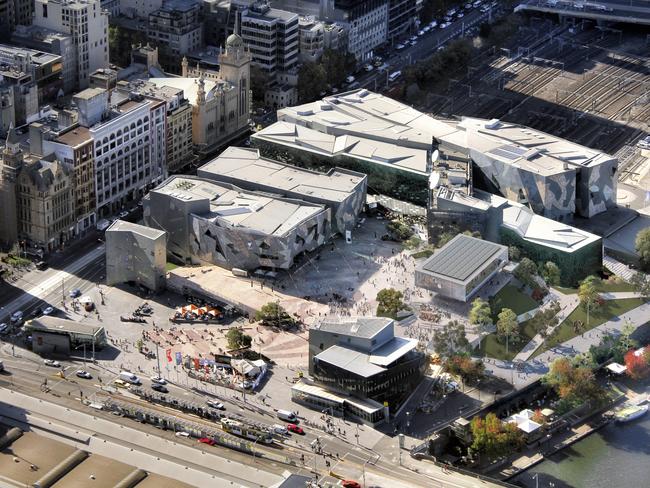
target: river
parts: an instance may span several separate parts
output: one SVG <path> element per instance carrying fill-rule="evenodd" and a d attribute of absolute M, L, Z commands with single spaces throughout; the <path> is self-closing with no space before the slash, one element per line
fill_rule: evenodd
<path fill-rule="evenodd" d="M 538 475 L 538 488 L 643 488 L 650 487 L 650 414 L 641 419 L 625 424 L 611 423 L 588 437 L 567 448 L 510 481 L 528 488 L 536 488 L 536 481 L 533 476 Z"/>

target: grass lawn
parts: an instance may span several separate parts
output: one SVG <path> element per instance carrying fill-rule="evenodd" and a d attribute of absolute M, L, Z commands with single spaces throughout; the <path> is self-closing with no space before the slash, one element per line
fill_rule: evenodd
<path fill-rule="evenodd" d="M 474 355 L 481 357 L 488 357 L 505 360 L 512 360 L 535 335 L 535 331 L 529 321 L 525 321 L 520 324 L 520 340 L 514 344 L 511 341 L 509 344 L 508 353 L 506 354 L 505 340 L 501 340 L 495 332 L 484 337 L 481 343 L 481 347 L 474 351 Z"/>
<path fill-rule="evenodd" d="M 173 263 L 169 262 L 167 262 L 166 265 L 166 271 L 171 271 L 179 267 L 179 266 Z"/>
<path fill-rule="evenodd" d="M 602 292 L 631 292 L 635 291 L 633 286 L 626 282 L 614 283 L 606 281 L 601 281 L 599 285 L 596 287 L 597 291 Z M 554 287 L 559 291 L 564 294 L 576 294 L 579 289 L 575 288 Z"/>
<path fill-rule="evenodd" d="M 643 304 L 645 300 L 638 298 L 630 298 L 632 299 L 609 300 L 605 301 L 604 305 L 596 312 L 590 312 L 589 325 L 585 332 L 604 323 L 613 318 L 631 310 Z M 578 306 L 558 327 L 555 334 L 547 340 L 547 343 L 536 350 L 532 357 L 536 356 L 548 349 L 576 337 L 572 325 L 575 320 L 581 320 L 586 326 L 587 322 L 586 311 L 582 306 Z"/>
<path fill-rule="evenodd" d="M 528 295 L 519 291 L 519 289 L 512 285 L 505 285 L 495 296 L 490 299 L 490 305 L 492 310 L 494 323 L 496 323 L 497 317 L 503 308 L 509 308 L 519 315 L 529 311 L 537 307 L 539 304 Z"/>

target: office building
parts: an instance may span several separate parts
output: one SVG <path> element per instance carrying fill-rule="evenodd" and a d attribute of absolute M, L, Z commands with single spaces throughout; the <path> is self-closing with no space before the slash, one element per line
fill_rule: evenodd
<path fill-rule="evenodd" d="M 74 44 L 74 40 L 71 35 L 54 30 L 34 25 L 18 25 L 12 35 L 11 42 L 16 45 L 60 56 L 62 64 L 62 74 L 63 84 L 62 88 L 64 93 L 71 93 L 77 86 L 77 50 Z"/>
<path fill-rule="evenodd" d="M 158 291 L 164 288 L 167 258 L 166 253 L 166 232 L 148 227 L 116 219 L 106 231 L 105 235 L 106 249 L 106 285 L 112 285 L 130 282 L 143 286 L 152 291 Z"/>
<path fill-rule="evenodd" d="M 161 85 L 141 80 L 130 83 L 120 83 L 120 89 L 152 99 L 164 102 L 166 106 L 166 138 L 167 172 L 176 172 L 193 162 L 192 121 L 192 105 L 186 97 L 182 89 Z"/>
<path fill-rule="evenodd" d="M 416 27 L 415 22 L 417 18 L 416 9 L 417 0 L 389 0 L 387 39 L 392 42 L 396 41 L 402 36 L 408 33 Z"/>
<path fill-rule="evenodd" d="M 109 63 L 108 54 L 108 12 L 103 9 L 99 0 L 35 0 L 35 8 L 33 20 L 34 25 L 65 33 L 72 36 L 77 52 L 77 62 L 76 73 L 78 81 L 78 88 L 86 88 L 89 84 L 90 74 L 100 68 L 108 68 Z"/>
<path fill-rule="evenodd" d="M 218 157 L 198 168 L 197 173 L 199 177 L 230 184 L 247 190 L 264 192 L 289 198 L 293 198 L 316 204 L 323 205 L 330 209 L 332 218 L 332 232 L 345 236 L 347 231 L 352 231 L 365 202 L 367 177 L 363 174 L 337 168 L 331 170 L 325 174 L 300 168 L 261 157 L 258 150 L 234 147 L 229 147 Z"/>
<path fill-rule="evenodd" d="M 42 51 L 35 50 L 24 47 L 18 47 L 4 44 L 0 44 L 0 76 L 3 72 L 10 71 L 22 72 L 29 75 L 33 83 L 35 83 L 38 89 L 38 102 L 41 104 L 56 99 L 63 87 L 63 66 L 61 56 Z"/>
<path fill-rule="evenodd" d="M 299 16 L 299 60 L 301 63 L 318 61 L 322 55 L 325 47 L 325 25 L 312 16 Z"/>
<path fill-rule="evenodd" d="M 150 188 L 164 180 L 167 175 L 165 165 L 166 156 L 165 103 L 157 100 L 151 100 L 135 96 L 131 98 L 114 90 L 110 103 L 106 89 L 90 88 L 75 95 L 74 100 L 79 110 L 79 125 L 87 128 L 94 143 L 95 182 L 96 205 L 98 218 L 113 214 L 122 209 L 125 204 L 139 200 Z"/>
<path fill-rule="evenodd" d="M 15 4 L 14 0 L 0 0 L 0 41 L 6 41 L 15 27 L 15 14 L 14 12 Z"/>
<path fill-rule="evenodd" d="M 142 19 L 148 19 L 149 15 L 162 8 L 164 3 L 163 0 L 119 0 L 119 12 L 120 14 L 129 18 Z"/>
<path fill-rule="evenodd" d="M 187 54 L 203 47 L 203 25 L 201 19 L 201 5 L 187 0 L 166 0 L 162 8 L 149 14 L 147 32 L 149 42 L 158 47 L 160 64 L 167 73 L 180 74 L 182 58 Z"/>
<path fill-rule="evenodd" d="M 2 153 L 0 172 L 0 242 L 7 246 L 13 245 L 18 240 L 17 189 L 17 180 L 23 166 L 24 157 L 24 153 L 20 145 L 20 140 L 13 126 L 10 126 Z"/>
<path fill-rule="evenodd" d="M 202 0 L 202 17 L 204 20 L 204 41 L 207 46 L 220 46 L 224 44 L 229 32 L 229 26 L 234 24 L 234 19 L 229 23 L 231 16 L 231 2 L 228 0 Z"/>
<path fill-rule="evenodd" d="M 168 235 L 167 249 L 170 259 L 180 263 L 214 264 L 229 268 L 255 270 L 259 268 L 276 269 L 289 269 L 297 255 L 315 250 L 331 236 L 331 213 L 324 206 L 247 191 L 225 183 L 219 183 L 191 176 L 172 176 L 161 185 L 151 191 L 144 199 L 144 221 L 147 226 L 166 231 Z"/>
<path fill-rule="evenodd" d="M 299 50 L 299 18 L 297 14 L 282 10 L 271 8 L 268 2 L 260 1 L 251 4 L 238 12 L 241 26 L 239 32 L 245 44 L 249 49 L 252 57 L 252 62 L 256 64 L 274 79 L 278 74 L 297 70 Z"/>
<path fill-rule="evenodd" d="M 499 272 L 508 262 L 508 247 L 465 235 L 459 234 L 424 262 L 417 267 L 415 273 L 415 285 L 430 290 L 441 296 L 464 302 L 470 301 L 480 288 Z"/>
<path fill-rule="evenodd" d="M 5 135 L 11 125 L 16 126 L 21 126 L 38 116 L 39 112 L 39 106 L 38 87 L 31 74 L 22 70 L 16 66 L 7 66 L 5 67 L 0 67 L 0 118 L 2 134 Z"/>
<path fill-rule="evenodd" d="M 326 319 L 309 330 L 309 372 L 317 386 L 332 393 L 388 405 L 387 410 L 397 411 L 400 405 L 417 386 L 422 378 L 426 363 L 424 354 L 416 349 L 417 340 L 394 336 L 394 322 L 391 318 L 373 317 L 353 317 L 349 318 Z M 380 409 L 370 418 L 365 418 L 357 412 L 352 413 L 362 421 L 373 424 L 380 422 L 387 416 L 387 412 Z M 302 391 L 301 398 L 303 402 L 313 404 L 322 410 L 320 402 L 327 398 L 314 392 L 312 399 Z"/>

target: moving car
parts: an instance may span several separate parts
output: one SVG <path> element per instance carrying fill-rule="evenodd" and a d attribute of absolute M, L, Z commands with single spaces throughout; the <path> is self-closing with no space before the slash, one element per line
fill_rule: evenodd
<path fill-rule="evenodd" d="M 122 371 L 119 375 L 119 379 L 128 383 L 139 385 L 141 382 L 139 378 L 134 374 L 126 371 Z"/>
<path fill-rule="evenodd" d="M 125 210 L 121 211 L 118 216 L 121 220 L 129 215 L 129 212 Z"/>
<path fill-rule="evenodd" d="M 205 438 L 199 438 L 197 442 L 213 446 L 216 444 L 214 440 L 210 439 L 211 438 L 203 437 Z"/>
<path fill-rule="evenodd" d="M 70 289 L 69 295 L 71 298 L 75 298 L 79 297 L 82 293 L 80 289 L 76 288 L 71 290 Z"/>
<path fill-rule="evenodd" d="M 76 372 L 76 376 L 81 378 L 88 379 L 92 379 L 92 375 L 86 371 L 84 370 L 79 370 L 77 371 Z"/>
<path fill-rule="evenodd" d="M 304 435 L 305 433 L 303 429 L 299 426 L 295 424 L 289 423 L 286 427 L 288 431 L 301 435 Z"/>
<path fill-rule="evenodd" d="M 206 403 L 209 407 L 220 410 L 225 410 L 225 407 L 223 403 L 216 401 L 211 400 L 207 400 Z"/>
<path fill-rule="evenodd" d="M 8 333 L 9 333 L 9 325 L 5 323 L 1 323 L 0 326 L 0 335 L 4 335 Z"/>
<path fill-rule="evenodd" d="M 344 480 L 341 482 L 341 486 L 344 488 L 361 488 L 361 486 L 357 481 L 351 480 Z"/>
<path fill-rule="evenodd" d="M 129 388 L 130 384 L 120 379 L 117 379 L 113 382 L 116 387 L 121 388 Z"/>
<path fill-rule="evenodd" d="M 157 383 L 152 383 L 151 388 L 153 389 L 151 390 L 157 391 L 163 393 L 168 393 L 169 391 L 164 385 Z"/>
<path fill-rule="evenodd" d="M 18 310 L 11 315 L 11 317 L 10 321 L 13 323 L 17 323 L 22 321 L 24 316 L 22 311 Z"/>
<path fill-rule="evenodd" d="M 347 83 L 353 83 L 355 81 L 355 77 L 351 75 L 350 75 L 348 76 L 347 76 L 345 80 L 346 80 Z"/>
<path fill-rule="evenodd" d="M 404 44 L 400 43 L 396 45 L 396 49 L 399 50 L 403 50 L 406 46 Z"/>
<path fill-rule="evenodd" d="M 286 410 L 277 410 L 276 414 L 279 419 L 289 422 L 293 423 L 297 423 L 297 417 L 294 412 L 293 412 Z"/>
<path fill-rule="evenodd" d="M 54 312 L 54 308 L 50 306 L 44 307 L 41 311 L 43 315 L 50 315 Z"/>
<path fill-rule="evenodd" d="M 156 383 L 162 385 L 168 384 L 167 383 L 167 382 L 164 378 L 157 376 L 152 376 L 150 379 L 152 383 Z"/>
<path fill-rule="evenodd" d="M 45 359 L 44 362 L 45 366 L 56 367 L 58 368 L 61 367 L 61 364 L 57 361 L 49 359 Z"/>

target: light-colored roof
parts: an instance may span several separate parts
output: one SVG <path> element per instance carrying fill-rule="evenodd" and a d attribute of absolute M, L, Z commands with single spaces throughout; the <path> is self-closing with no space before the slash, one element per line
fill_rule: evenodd
<path fill-rule="evenodd" d="M 90 325 L 56 317 L 48 316 L 43 316 L 38 318 L 33 319 L 26 322 L 25 327 L 33 331 L 56 332 L 84 334 L 92 336 L 103 330 L 103 327 Z"/>
<path fill-rule="evenodd" d="M 225 225 L 248 228 L 265 234 L 283 236 L 297 225 L 325 210 L 324 206 L 301 201 L 274 197 L 258 193 L 242 190 L 232 185 L 190 176 L 172 176 L 152 191 L 152 193 L 163 194 L 183 202 L 209 200 L 210 212 L 195 216 L 208 220 L 218 221 Z"/>
<path fill-rule="evenodd" d="M 101 88 L 88 88 L 74 95 L 74 98 L 83 99 L 89 100 L 104 93 L 108 90 Z"/>
<path fill-rule="evenodd" d="M 606 366 L 607 369 L 616 374 L 623 374 L 627 369 L 627 367 L 618 363 L 611 363 Z"/>
<path fill-rule="evenodd" d="M 506 248 L 502 245 L 465 235 L 459 234 L 421 265 L 419 270 L 442 276 L 457 281 L 464 282 L 491 262 Z"/>
<path fill-rule="evenodd" d="M 369 356 L 368 361 L 373 364 L 381 366 L 387 366 L 417 347 L 418 340 L 409 338 L 395 337 L 394 338 L 375 350 Z"/>
<path fill-rule="evenodd" d="M 336 202 L 341 202 L 351 195 L 367 177 L 363 174 L 336 168 L 331 170 L 326 174 L 311 171 L 261 157 L 258 149 L 240 148 L 231 146 L 217 157 L 199 168 L 197 172 L 198 176 L 212 179 L 221 180 L 220 176 L 226 177 L 237 185 L 239 181 L 258 184 L 285 192 L 290 192 L 310 197 Z"/>
<path fill-rule="evenodd" d="M 385 328 L 392 325 L 393 319 L 382 317 L 341 317 L 337 319 L 326 318 L 314 327 L 314 328 L 322 331 L 365 338 L 372 338 Z"/>
<path fill-rule="evenodd" d="M 165 231 L 117 219 L 106 230 L 107 233 L 112 232 L 131 232 L 145 237 L 151 239 L 157 239 L 166 235 Z"/>
<path fill-rule="evenodd" d="M 176 77 L 172 78 L 149 78 L 147 81 L 161 87 L 166 86 L 183 90 L 185 96 L 192 105 L 197 105 L 198 84 L 199 78 L 191 78 Z M 209 79 L 204 79 L 204 86 L 206 101 L 207 101 L 214 97 L 215 93 L 218 89 L 225 90 L 229 90 L 233 88 L 230 83 L 223 81 L 216 82 Z"/>
<path fill-rule="evenodd" d="M 325 362 L 335 366 L 341 369 L 359 376 L 366 378 L 385 372 L 385 368 L 376 365 L 370 362 L 368 354 L 345 347 L 334 345 L 314 357 L 315 360 Z"/>
<path fill-rule="evenodd" d="M 600 237 L 572 226 L 534 214 L 531 210 L 515 202 L 509 202 L 503 210 L 503 226 L 515 232 L 524 239 L 533 243 L 568 252 L 573 252 L 601 239 Z"/>

